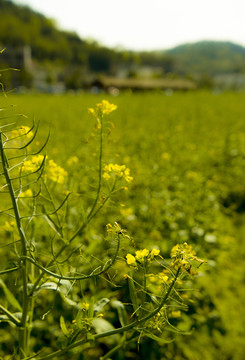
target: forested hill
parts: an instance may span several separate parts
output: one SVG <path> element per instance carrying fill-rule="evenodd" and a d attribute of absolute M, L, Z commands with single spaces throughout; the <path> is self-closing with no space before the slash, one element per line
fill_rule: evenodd
<path fill-rule="evenodd" d="M 82 39 L 74 33 L 62 31 L 57 28 L 54 21 L 30 9 L 29 7 L 17 5 L 8 0 L 0 0 L 0 12 L 1 16 L 0 27 L 0 44 L 6 48 L 27 45 L 31 47 L 33 58 L 41 62 L 48 61 L 57 62 L 60 64 L 77 64 L 81 65 L 90 63 L 91 67 L 101 66 L 102 70 L 107 70 L 110 65 L 108 59 L 114 59 L 117 55 L 115 51 L 100 47 L 95 43 L 90 43 Z M 96 61 L 99 57 L 98 65 Z"/>
<path fill-rule="evenodd" d="M 157 67 L 162 65 L 163 73 L 172 72 L 183 75 L 187 74 L 204 73 L 209 75 L 213 75 L 221 73 L 245 73 L 245 47 L 228 42 L 203 41 L 192 44 L 187 44 L 181 45 L 169 50 L 150 52 L 142 52 L 118 51 L 101 46 L 94 42 L 90 42 L 82 39 L 74 33 L 59 30 L 56 26 L 54 21 L 30 9 L 29 7 L 17 5 L 9 0 L 0 0 L 0 12 L 1 16 L 0 27 L 0 45 L 8 47 L 14 47 L 22 45 L 31 45 L 32 53 L 33 58 L 42 61 L 49 61 L 67 64 L 71 64 L 86 65 L 91 71 L 114 72 L 121 66 L 144 65 Z"/>
<path fill-rule="evenodd" d="M 107 48 L 94 41 L 92 42 L 81 38 L 74 32 L 60 30 L 56 25 L 54 20 L 49 19 L 26 6 L 17 5 L 10 0 L 0 0 L 0 50 L 6 46 L 6 51 L 0 56 L 0 67 L 11 66 L 21 68 L 23 64 L 15 62 L 19 55 L 18 51 L 28 45 L 31 50 L 32 63 L 36 66 L 22 75 L 26 78 L 19 81 L 27 85 L 32 83 L 31 78 L 35 78 L 34 70 L 42 68 L 46 74 L 46 80 L 53 82 L 62 81 L 69 88 L 80 88 L 85 81 L 87 76 L 102 74 L 108 76 L 137 78 L 147 76 L 157 78 L 190 76 L 197 82 L 203 77 L 208 79 L 210 85 L 216 75 L 239 74 L 245 74 L 245 47 L 228 42 L 222 42 L 204 41 L 192 44 L 186 44 L 168 50 L 145 52 L 137 52 Z M 9 80 L 9 84 L 16 85 L 13 80 Z M 15 74 L 7 76 L 18 78 Z"/>
<path fill-rule="evenodd" d="M 30 45 L 33 59 L 42 62 L 63 65 L 75 66 L 78 65 L 84 67 L 87 71 L 96 72 L 101 72 L 113 75 L 122 67 L 130 68 L 135 65 L 161 66 L 163 73 L 171 72 L 173 63 L 169 55 L 164 53 L 160 54 L 153 53 L 136 53 L 131 51 L 110 49 L 100 45 L 95 41 L 91 42 L 80 38 L 76 33 L 59 30 L 53 20 L 49 19 L 26 6 L 17 5 L 9 0 L 0 0 L 0 46 L 10 48 L 21 46 Z"/>
<path fill-rule="evenodd" d="M 229 73 L 245 73 L 245 48 L 239 45 L 229 42 L 205 41 L 201 41 L 196 43 L 181 45 L 167 51 L 170 56 L 174 58 L 175 62 L 175 71 L 179 73 L 205 73 L 211 75 Z"/>

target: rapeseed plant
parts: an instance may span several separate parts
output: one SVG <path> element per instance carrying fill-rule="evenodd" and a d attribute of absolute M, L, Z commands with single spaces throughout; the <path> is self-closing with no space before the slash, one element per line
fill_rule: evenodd
<path fill-rule="evenodd" d="M 45 144 L 39 150 L 32 147 L 37 131 L 27 126 L 12 130 L 10 138 L 5 133 L 5 127 L 0 128 L 0 142 L 1 170 L 5 183 L 2 188 L 9 196 L 11 207 L 2 210 L 0 214 L 14 218 L 3 226 L 5 231 L 17 234 L 9 245 L 12 249 L 11 258 L 0 274 L 10 278 L 14 272 L 16 287 L 9 291 L 4 281 L 0 283 L 6 298 L 0 309 L 0 320 L 11 324 L 18 332 L 18 348 L 14 354 L 15 358 L 26 359 L 34 358 L 38 360 L 55 359 L 79 347 L 82 352 L 89 343 L 104 339 L 111 338 L 114 345 L 103 358 L 104 360 L 121 349 L 133 338 L 138 339 L 144 335 L 160 342 L 168 341 L 159 335 L 168 326 L 168 316 L 179 317 L 180 310 L 172 308 L 174 299 L 178 297 L 178 281 L 188 274 L 193 261 L 204 263 L 194 255 L 196 254 L 188 244 L 176 245 L 171 254 L 172 261 L 166 274 L 164 260 L 158 248 L 136 250 L 134 255 L 129 253 L 125 256 L 121 247 L 121 242 L 127 242 L 131 246 L 132 240 L 125 230 L 117 223 L 106 225 L 107 237 L 114 244 L 109 255 L 101 253 L 101 260 L 86 253 L 86 241 L 85 232 L 90 224 L 116 192 L 122 189 L 121 182 L 131 183 L 133 179 L 127 166 L 110 163 L 104 166 L 104 118 L 118 107 L 103 99 L 95 108 L 90 108 L 89 112 L 96 118 L 100 135 L 99 139 L 98 176 L 95 195 L 88 209 L 83 209 L 81 220 L 73 225 L 71 223 L 78 213 L 73 203 L 71 207 L 69 202 L 70 192 L 66 187 L 69 175 L 67 171 L 53 160 L 42 154 Z M 70 321 L 65 319 L 64 314 L 60 311 L 59 333 L 63 333 L 56 342 L 59 347 L 48 352 L 43 348 L 40 353 L 33 348 L 31 339 L 36 313 L 41 309 L 43 322 L 53 309 L 54 304 L 45 310 L 37 299 L 53 291 L 60 294 L 62 302 L 67 302 L 76 316 Z M 113 272 L 118 261 L 123 261 L 128 273 L 123 279 L 128 283 L 129 308 L 125 306 L 125 298 L 115 299 L 108 289 L 108 298 L 103 298 L 95 302 L 96 290 L 93 296 L 86 297 L 80 289 L 92 288 L 95 277 L 97 283 L 104 280 L 113 285 Z M 108 310 L 117 312 L 120 325 L 116 329 L 107 317 Z M 70 167 L 80 163 L 76 156 L 71 156 L 66 164 Z M 49 187 L 49 180 L 53 183 L 58 184 L 61 190 L 56 199 L 55 187 Z M 19 137 L 26 141 L 21 146 L 13 142 Z M 101 190 L 108 180 L 107 193 Z M 57 206 L 56 202 L 62 194 L 66 194 Z M 14 165 L 8 165 L 18 159 Z M 120 339 L 114 344 L 114 338 Z M 82 208 L 80 203 L 76 208 Z M 153 267 L 157 272 L 152 272 Z M 14 168 L 14 176 L 11 175 Z"/>

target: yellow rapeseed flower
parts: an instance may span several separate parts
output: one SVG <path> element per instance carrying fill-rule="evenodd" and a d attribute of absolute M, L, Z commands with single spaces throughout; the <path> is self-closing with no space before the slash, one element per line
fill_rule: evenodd
<path fill-rule="evenodd" d="M 109 180 L 111 177 L 108 172 L 104 172 L 103 177 L 105 180 Z"/>
<path fill-rule="evenodd" d="M 47 177 L 53 181 L 59 183 L 59 184 L 63 184 L 67 175 L 67 173 L 63 168 L 56 164 L 53 160 L 49 160 L 47 168 Z"/>
<path fill-rule="evenodd" d="M 150 255 L 152 260 L 156 255 L 157 257 L 160 253 L 160 250 L 156 249 L 152 249 L 151 254 Z"/>
<path fill-rule="evenodd" d="M 27 189 L 26 191 L 21 192 L 20 197 L 32 197 L 33 195 L 33 193 L 31 189 Z"/>
<path fill-rule="evenodd" d="M 24 161 L 22 168 L 22 171 L 25 172 L 33 172 L 37 171 L 40 167 L 43 161 L 44 157 L 43 155 L 37 155 L 35 156 L 34 156 L 29 160 Z"/>
<path fill-rule="evenodd" d="M 159 273 L 159 279 L 164 283 L 166 283 L 168 281 L 169 277 L 163 273 Z"/>
<path fill-rule="evenodd" d="M 175 268 L 182 268 L 186 270 L 187 272 L 191 273 L 191 261 L 195 260 L 196 261 L 200 263 L 200 265 L 206 262 L 205 260 L 200 259 L 196 257 L 196 254 L 191 245 L 189 245 L 185 242 L 184 244 L 178 244 L 173 247 L 171 251 L 171 257 L 173 261 L 171 265 Z"/>
<path fill-rule="evenodd" d="M 90 305 L 89 304 L 89 303 L 84 302 L 83 304 L 82 302 L 82 307 L 83 309 L 88 310 Z"/>
<path fill-rule="evenodd" d="M 58 183 L 63 184 L 67 175 L 67 171 L 66 171 L 61 167 L 58 165 L 51 159 L 45 167 L 45 173 L 46 177 L 53 181 Z M 31 173 L 36 171 L 40 168 L 42 163 L 44 159 L 44 155 L 38 155 L 34 156 L 29 160 L 24 161 L 22 168 L 23 173 L 24 172 Z"/>
<path fill-rule="evenodd" d="M 103 177 L 105 180 L 109 180 L 110 178 L 115 177 L 115 176 L 128 182 L 131 182 L 133 179 L 133 177 L 129 176 L 130 172 L 130 169 L 126 168 L 126 166 L 125 165 L 121 165 L 115 164 L 110 163 L 110 164 L 104 166 L 104 170 Z"/>
<path fill-rule="evenodd" d="M 12 131 L 11 132 L 10 138 L 13 138 L 23 136 L 25 135 L 27 138 L 31 138 L 33 137 L 33 133 L 30 129 L 30 127 L 26 126 L 22 126 L 18 129 L 16 129 Z"/>
<path fill-rule="evenodd" d="M 120 209 L 120 212 L 122 216 L 126 218 L 133 214 L 133 209 L 131 208 L 124 208 Z"/>
<path fill-rule="evenodd" d="M 102 100 L 101 103 L 98 103 L 95 108 L 90 108 L 88 109 L 89 113 L 96 117 L 101 117 L 101 116 L 110 114 L 113 111 L 117 109 L 117 106 L 108 102 L 107 100 Z"/>
<path fill-rule="evenodd" d="M 147 258 L 149 254 L 149 250 L 147 249 L 142 249 L 144 250 L 140 250 L 136 251 L 136 259 L 140 262 L 144 262 L 146 258 Z"/>
<path fill-rule="evenodd" d="M 79 160 L 77 156 L 71 156 L 67 161 L 67 165 L 70 166 L 71 166 L 79 162 Z"/>
<path fill-rule="evenodd" d="M 16 223 L 14 221 L 10 221 L 9 223 L 9 221 L 5 221 L 5 223 L 3 227 L 4 230 L 8 232 L 12 232 L 14 231 L 16 227 Z"/>
<path fill-rule="evenodd" d="M 181 311 L 179 310 L 174 310 L 176 311 L 172 311 L 169 315 L 171 317 L 172 317 L 176 318 L 181 317 Z"/>
<path fill-rule="evenodd" d="M 123 175 L 124 179 L 128 182 L 131 182 L 133 179 L 133 177 L 129 176 L 130 172 L 130 171 L 127 167 L 124 172 L 124 177 Z"/>
<path fill-rule="evenodd" d="M 170 161 L 171 159 L 171 155 L 169 153 L 165 152 L 162 154 L 162 158 L 167 161 Z"/>
<path fill-rule="evenodd" d="M 136 266 L 136 259 L 133 255 L 129 254 L 126 255 L 126 260 L 128 265 Z"/>

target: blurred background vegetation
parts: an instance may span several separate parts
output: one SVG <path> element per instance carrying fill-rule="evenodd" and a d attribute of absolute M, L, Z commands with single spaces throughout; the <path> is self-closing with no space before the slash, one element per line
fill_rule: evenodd
<path fill-rule="evenodd" d="M 162 335 L 164 339 L 176 339 L 173 343 L 162 345 L 143 338 L 139 346 L 132 342 L 121 354 L 117 354 L 111 359 L 158 360 L 172 359 L 185 360 L 243 360 L 245 349 L 244 339 L 245 333 L 244 243 L 245 185 L 244 181 L 245 165 L 245 124 L 244 93 L 231 93 L 215 94 L 200 91 L 184 93 L 177 92 L 170 96 L 159 93 L 124 93 L 117 97 L 106 97 L 119 106 L 118 110 L 112 113 L 110 120 L 115 124 L 106 144 L 104 163 L 127 164 L 134 179 L 128 190 L 117 194 L 100 216 L 96 218 L 80 240 L 83 245 L 83 256 L 99 258 L 109 252 L 104 237 L 106 224 L 116 221 L 133 237 L 137 249 L 156 247 L 160 249 L 163 256 L 167 258 L 173 245 L 186 241 L 194 247 L 199 257 L 207 259 L 209 263 L 202 266 L 194 284 L 187 282 L 188 294 L 188 309 L 179 319 L 170 319 L 172 324 L 185 331 L 193 331 L 189 336 L 170 333 L 164 329 Z M 41 120 L 38 141 L 43 142 L 50 127 L 52 131 L 48 147 L 48 156 L 68 171 L 67 189 L 72 190 L 74 200 L 81 195 L 85 209 L 94 196 L 95 174 L 98 152 L 95 139 L 91 134 L 94 124 L 87 110 L 106 95 L 105 94 L 66 94 L 57 96 L 48 94 L 11 94 L 6 98 L 2 97 L 3 106 L 16 105 L 19 112 Z M 59 295 L 52 292 L 43 293 L 35 315 L 33 333 L 33 345 L 36 350 L 45 346 L 51 350 L 57 349 L 57 339 L 61 334 L 58 320 L 61 312 L 69 324 L 75 315 L 72 306 L 61 301 Z M 80 288 L 69 291 L 69 298 L 75 301 L 81 298 L 83 291 L 88 297 L 95 295 L 95 302 L 103 297 L 116 298 L 127 303 L 127 288 L 123 277 L 125 270 L 119 264 L 110 274 L 118 287 L 114 287 L 105 278 L 95 282 L 83 282 Z M 67 354 L 75 359 L 96 360 L 112 347 L 111 343 L 96 343 L 81 354 Z M 42 254 L 46 253 L 50 235 L 44 231 L 43 221 L 39 217 L 35 223 L 37 228 L 35 239 Z M 14 341 L 8 326 L 4 326 L 0 332 L 0 356 L 11 353 Z M 5 228 L 6 217 L 2 216 L 0 230 L 3 245 L 9 243 L 11 235 Z M 0 253 L 4 266 L 11 255 L 8 247 L 0 247 Z M 105 315 L 114 325 L 118 327 L 116 315 L 107 308 Z M 73 167 L 68 164 L 71 156 L 77 156 L 79 160 Z M 82 215 L 82 210 L 73 208 L 73 215 L 78 220 Z M 57 202 L 61 201 L 63 192 L 56 188 Z M 12 289 L 14 280 L 12 276 L 7 283 Z M 123 245 L 122 252 L 128 251 L 128 245 Z M 47 312 L 47 307 L 49 311 L 44 321 L 41 316 Z M 9 115 L 16 110 L 10 107 Z"/>
<path fill-rule="evenodd" d="M 0 59 L 1 68 L 8 66 L 22 69 L 21 73 L 13 72 L 4 75 L 5 86 L 9 88 L 14 87 L 36 88 L 40 91 L 59 92 L 71 89 L 75 90 L 91 88 L 94 80 L 101 76 L 110 77 L 137 79 L 166 79 L 171 80 L 179 78 L 193 82 L 197 88 L 245 89 L 245 48 L 239 45 L 228 42 L 220 42 L 204 41 L 192 44 L 182 45 L 169 50 L 142 52 L 106 48 L 95 41 L 90 41 L 80 38 L 76 33 L 59 30 L 54 20 L 49 19 L 25 6 L 17 5 L 9 0 L 0 0 L 0 12 L 1 16 L 0 29 L 0 46 L 7 49 Z M 163 83 L 157 87 L 171 88 L 171 83 Z M 132 81 L 125 85 L 129 88 L 133 87 L 134 83 Z M 144 90 L 144 83 L 139 87 Z M 185 88 L 183 81 L 181 88 Z M 158 86 L 153 84 L 153 88 Z"/>

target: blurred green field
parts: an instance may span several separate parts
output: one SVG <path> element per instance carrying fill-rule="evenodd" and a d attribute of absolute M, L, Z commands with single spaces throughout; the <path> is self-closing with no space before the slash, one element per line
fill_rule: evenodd
<path fill-rule="evenodd" d="M 244 223 L 245 215 L 245 93 L 232 93 L 216 94 L 198 92 L 194 93 L 174 93 L 171 97 L 158 93 L 131 94 L 127 93 L 114 97 L 88 94 L 72 95 L 10 95 L 1 98 L 2 106 L 16 105 L 15 109 L 8 112 L 22 113 L 41 122 L 38 139 L 41 144 L 50 129 L 51 135 L 47 148 L 48 156 L 68 171 L 70 178 L 67 186 L 70 190 L 84 194 L 84 201 L 88 203 L 93 195 L 93 188 L 96 184 L 93 176 L 97 163 L 98 148 L 93 120 L 87 110 L 104 98 L 117 105 L 119 109 L 110 115 L 109 135 L 106 139 L 104 162 L 123 164 L 130 168 L 134 180 L 127 192 L 119 193 L 93 224 L 86 235 L 88 243 L 94 242 L 89 251 L 96 251 L 99 256 L 102 236 L 106 224 L 118 221 L 134 239 L 137 248 L 157 246 L 161 249 L 161 253 L 166 256 L 174 245 L 186 241 L 194 246 L 199 256 L 208 260 L 208 264 L 203 266 L 196 282 L 188 312 L 175 324 L 182 330 L 194 330 L 190 336 L 176 335 L 173 343 L 162 346 L 147 340 L 140 345 L 140 354 L 128 355 L 124 358 L 144 359 L 207 360 L 221 359 L 228 360 L 243 360 L 245 352 L 245 295 L 244 282 L 245 228 Z M 76 156 L 80 159 L 75 169 L 68 166 L 71 156 Z M 0 332 L 1 342 L 7 341 L 3 328 Z M 97 359 L 91 355 L 80 359 Z M 1 256 L 6 256 L 4 249 L 0 249 Z M 23 119 L 23 123 L 30 124 L 30 120 Z M 102 293 L 110 290 L 103 288 Z"/>

